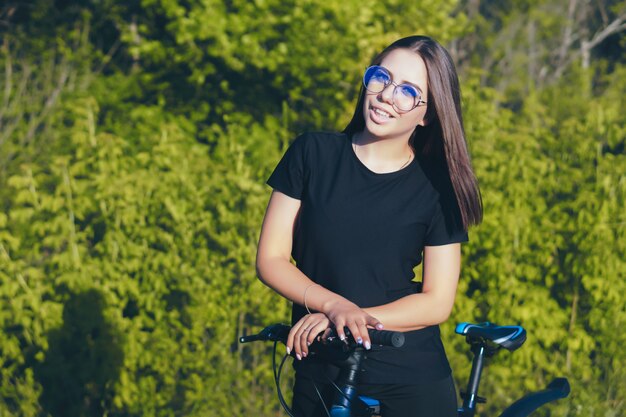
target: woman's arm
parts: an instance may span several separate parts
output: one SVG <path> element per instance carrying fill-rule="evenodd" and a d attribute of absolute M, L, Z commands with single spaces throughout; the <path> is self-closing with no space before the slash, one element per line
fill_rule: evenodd
<path fill-rule="evenodd" d="M 386 330 L 407 331 L 420 329 L 427 326 L 439 324 L 447 320 L 451 312 L 455 298 L 459 278 L 461 261 L 461 247 L 460 243 L 438 246 L 427 246 L 424 250 L 423 288 L 421 293 L 407 296 L 388 304 L 363 309 L 368 313 L 378 318 L 385 323 Z"/>
<path fill-rule="evenodd" d="M 361 338 L 367 348 L 370 342 L 366 328 L 368 326 L 381 328 L 380 322 L 347 299 L 316 284 L 290 262 L 295 221 L 302 202 L 277 191 L 272 192 L 263 223 L 258 246 L 256 264 L 257 273 L 262 282 L 293 302 L 304 305 L 304 295 L 306 290 L 306 302 L 309 309 L 324 313 L 337 328 L 337 332 L 342 338 L 344 326 L 348 327 L 355 338 Z M 297 353 L 306 352 L 306 342 L 312 342 L 315 335 L 326 329 L 328 322 L 320 315 L 312 315 L 315 317 L 308 316 L 294 325 L 286 346 L 291 349 L 294 338 L 299 341 L 294 347 Z M 302 336 L 306 330 L 312 336 L 307 339 L 307 335 Z"/>

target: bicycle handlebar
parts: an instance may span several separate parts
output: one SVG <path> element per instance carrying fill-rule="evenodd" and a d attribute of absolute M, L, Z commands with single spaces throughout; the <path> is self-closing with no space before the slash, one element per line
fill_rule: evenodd
<path fill-rule="evenodd" d="M 257 334 L 239 337 L 239 343 L 246 343 L 256 341 L 279 341 L 285 344 L 291 327 L 283 324 L 275 324 L 267 327 Z M 398 348 L 403 346 L 406 338 L 402 332 L 382 330 L 368 329 L 368 332 L 372 345 L 387 346 L 392 346 Z M 327 339 L 328 343 L 333 344 L 338 338 L 335 329 L 331 329 L 331 333 Z M 349 330 L 345 327 L 345 333 L 350 343 L 356 344 Z"/>

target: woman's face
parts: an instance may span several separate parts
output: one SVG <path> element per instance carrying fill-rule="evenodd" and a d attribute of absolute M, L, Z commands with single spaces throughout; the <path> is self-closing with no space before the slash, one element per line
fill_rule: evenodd
<path fill-rule="evenodd" d="M 394 84 L 390 84 L 381 93 L 371 93 L 365 90 L 364 109 L 365 129 L 375 137 L 386 138 L 409 137 L 417 125 L 424 125 L 424 119 L 426 112 L 427 104 L 422 104 L 407 112 L 400 112 L 393 103 Z M 393 83 L 398 84 L 407 83 L 415 85 L 421 93 L 423 101 L 427 101 L 428 94 L 427 71 L 424 61 L 418 54 L 407 49 L 401 48 L 392 51 L 384 58 L 380 65 L 388 70 L 391 75 Z"/>

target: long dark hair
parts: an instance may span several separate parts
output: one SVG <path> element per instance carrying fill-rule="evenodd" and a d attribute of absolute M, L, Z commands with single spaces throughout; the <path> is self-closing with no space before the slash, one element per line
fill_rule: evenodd
<path fill-rule="evenodd" d="M 427 69 L 428 88 L 427 109 L 425 117 L 426 126 L 417 126 L 412 134 L 409 142 L 426 173 L 442 196 L 446 211 L 451 212 L 455 218 L 459 217 L 465 231 L 471 225 L 479 224 L 482 220 L 482 201 L 477 181 L 472 168 L 466 142 L 461 111 L 459 81 L 453 61 L 446 49 L 431 38 L 423 36 L 411 36 L 395 41 L 374 58 L 371 65 L 379 65 L 392 50 L 403 48 L 416 52 L 423 60 Z M 363 110 L 365 91 L 362 85 L 354 114 L 344 131 L 349 136 L 366 128 Z M 451 194 L 445 190 L 451 191 L 455 198 L 446 200 L 445 196 Z"/>

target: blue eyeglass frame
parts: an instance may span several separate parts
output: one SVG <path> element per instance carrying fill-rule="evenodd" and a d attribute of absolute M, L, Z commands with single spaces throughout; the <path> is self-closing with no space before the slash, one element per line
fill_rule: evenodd
<path fill-rule="evenodd" d="M 402 113 L 406 113 L 411 111 L 422 104 L 427 104 L 427 101 L 423 100 L 421 91 L 413 85 L 407 83 L 397 84 L 393 81 L 390 71 L 384 67 L 379 65 L 373 65 L 366 68 L 362 80 L 363 85 L 366 90 L 371 93 L 378 94 L 383 92 L 390 84 L 394 85 L 394 89 L 392 97 L 392 104 L 396 107 L 394 98 L 395 98 L 396 89 L 400 86 L 405 86 L 414 89 L 417 93 L 417 97 L 419 97 L 416 104 L 412 108 L 408 110 L 402 110 L 398 108 Z M 367 74 L 370 70 L 380 70 L 384 72 L 388 77 L 388 81 L 384 83 L 384 88 L 380 91 L 372 91 L 367 88 L 366 78 Z"/>

